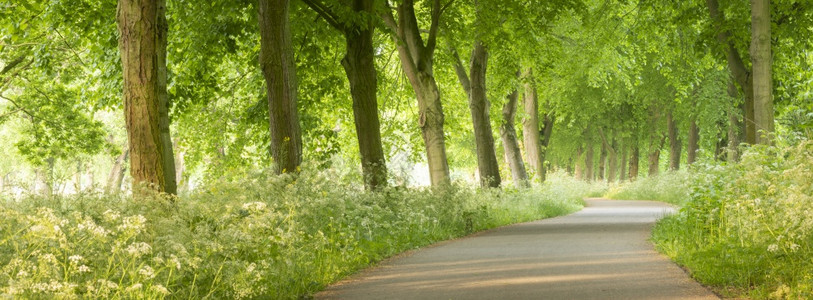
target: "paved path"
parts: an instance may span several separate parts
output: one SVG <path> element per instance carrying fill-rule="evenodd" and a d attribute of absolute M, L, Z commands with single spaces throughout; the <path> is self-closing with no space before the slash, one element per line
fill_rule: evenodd
<path fill-rule="evenodd" d="M 422 249 L 385 262 L 379 266 L 365 271 L 316 295 L 317 299 L 597 299 L 718 299 L 715 295 L 697 283 L 664 256 L 657 253 L 647 240 L 654 220 L 674 210 L 663 203 L 644 201 L 624 201 L 589 199 L 586 209 L 567 216 L 508 226 Z"/>

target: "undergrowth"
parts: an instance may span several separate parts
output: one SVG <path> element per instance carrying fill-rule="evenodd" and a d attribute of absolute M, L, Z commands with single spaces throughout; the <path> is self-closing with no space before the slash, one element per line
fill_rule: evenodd
<path fill-rule="evenodd" d="M 689 269 L 693 277 L 728 297 L 743 297 L 759 299 L 813 299 L 813 143 L 807 142 L 795 147 L 785 149 L 754 147 L 745 152 L 739 164 L 700 166 L 690 182 L 690 200 L 679 213 L 661 220 L 654 229 L 653 239 L 658 249 Z"/>
<path fill-rule="evenodd" d="M 257 174 L 244 180 L 214 184 L 192 195 L 172 199 L 159 195 L 137 197 L 94 195 L 48 198 L 31 197 L 18 201 L 7 199 L 0 203 L 0 298 L 35 298 L 220 299 L 259 298 L 286 299 L 306 297 L 332 282 L 384 258 L 403 251 L 501 225 L 566 214 L 580 209 L 584 195 L 596 192 L 588 185 L 557 173 L 542 187 L 523 190 L 478 190 L 457 186 L 442 190 L 391 188 L 375 193 L 362 192 L 357 186 L 345 184 L 337 170 L 302 172 L 298 177 Z"/>
<path fill-rule="evenodd" d="M 605 198 L 621 200 L 655 200 L 669 203 L 681 206 L 689 200 L 690 181 L 691 175 L 690 171 L 670 171 L 654 176 L 639 179 L 635 181 L 626 182 L 611 186 L 604 196 Z"/>

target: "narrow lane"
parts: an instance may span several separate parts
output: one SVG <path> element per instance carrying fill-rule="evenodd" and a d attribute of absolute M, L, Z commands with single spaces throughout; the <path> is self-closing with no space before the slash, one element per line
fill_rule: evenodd
<path fill-rule="evenodd" d="M 648 239 L 652 226 L 657 219 L 675 210 L 669 206 L 660 202 L 589 199 L 585 208 L 581 211 L 567 216 L 507 226 L 412 252 L 385 262 L 335 285 L 316 295 L 317 299 L 589 299 L 718 299 L 715 295 L 691 279 L 683 270 L 655 251 Z"/>

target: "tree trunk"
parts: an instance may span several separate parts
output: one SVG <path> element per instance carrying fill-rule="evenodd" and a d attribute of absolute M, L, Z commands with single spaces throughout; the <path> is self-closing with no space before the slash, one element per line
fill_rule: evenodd
<path fill-rule="evenodd" d="M 728 149 L 727 156 L 727 160 L 732 163 L 739 160 L 739 154 L 738 147 L 744 136 L 743 128 L 744 130 L 743 122 L 740 121 L 740 114 L 736 113 L 744 111 L 744 104 L 741 103 L 737 106 L 732 105 L 727 109 L 728 117 L 728 129 L 727 133 L 728 139 L 727 143 Z M 733 81 L 729 81 L 728 86 L 728 95 L 732 98 L 739 98 L 739 93 Z"/>
<path fill-rule="evenodd" d="M 770 0 L 751 0 L 751 40 L 750 51 L 753 68 L 754 115 L 755 128 L 758 130 L 756 141 L 760 144 L 767 145 L 771 144 L 775 126 L 774 123 L 774 113 L 772 93 L 772 73 L 771 34 L 771 9 Z"/>
<path fill-rule="evenodd" d="M 607 155 L 607 148 L 605 143 L 602 143 L 600 151 L 598 166 L 597 179 L 602 182 L 605 178 L 606 165 Z"/>
<path fill-rule="evenodd" d="M 595 164 L 594 157 L 594 146 L 591 140 L 588 135 L 585 141 L 586 148 L 585 155 L 585 168 L 584 173 L 586 181 L 592 181 L 594 177 L 594 168 Z"/>
<path fill-rule="evenodd" d="M 129 149 L 125 149 L 125 151 L 116 158 L 109 174 L 107 182 L 106 191 L 108 193 L 119 192 L 121 184 L 121 179 L 118 179 L 126 172 L 126 162 L 129 155 Z"/>
<path fill-rule="evenodd" d="M 675 122 L 673 116 L 672 112 L 667 113 L 667 119 L 668 135 L 670 144 L 669 169 L 673 171 L 679 170 L 680 166 L 680 162 L 682 146 L 679 136 L 679 133 Z"/>
<path fill-rule="evenodd" d="M 523 135 L 526 153 L 528 163 L 532 171 L 533 176 L 541 181 L 541 177 L 543 173 L 543 161 L 541 155 L 541 149 L 539 129 L 538 106 L 538 99 L 535 82 L 530 68 L 524 72 L 523 77 L 525 78 L 524 89 L 523 102 L 525 113 L 523 120 Z"/>
<path fill-rule="evenodd" d="M 719 10 L 718 0 L 707 0 L 710 16 L 713 21 L 717 33 L 716 37 L 718 42 L 722 45 L 725 50 L 727 64 L 732 76 L 743 91 L 745 103 L 745 113 L 744 117 L 745 127 L 745 142 L 751 144 L 756 144 L 756 129 L 754 121 L 754 95 L 752 77 L 751 71 L 747 69 L 740 54 L 735 47 L 729 31 L 723 29 L 723 25 L 725 18 L 723 14 Z"/>
<path fill-rule="evenodd" d="M 540 132 L 541 132 L 540 159 L 542 166 L 540 177 L 540 181 L 544 182 L 546 179 L 548 168 L 545 164 L 546 156 L 552 133 L 552 131 L 555 121 L 555 114 L 552 112 L 545 114 L 543 121 L 543 127 Z"/>
<path fill-rule="evenodd" d="M 443 130 L 444 117 L 439 89 L 433 74 L 433 56 L 436 45 L 436 39 L 441 11 L 440 0 L 432 0 L 432 20 L 425 45 L 416 18 L 414 8 L 414 0 L 404 0 L 397 7 L 398 17 L 397 23 L 389 8 L 383 13 L 384 22 L 394 33 L 393 39 L 396 45 L 403 70 L 410 82 L 418 100 L 419 116 L 418 124 L 422 131 L 422 136 L 424 141 L 432 186 L 444 186 L 450 184 L 449 170 L 445 145 L 444 128 Z"/>
<path fill-rule="evenodd" d="M 579 146 L 576 153 L 575 172 L 575 176 L 576 178 L 581 180 L 585 180 L 584 167 L 581 163 L 582 155 L 584 151 L 582 146 Z"/>
<path fill-rule="evenodd" d="M 163 152 L 163 165 L 165 185 L 165 192 L 171 194 L 177 194 L 177 186 L 173 148 L 170 131 L 169 106 L 167 88 L 167 67 L 166 63 L 167 53 L 168 25 L 166 17 L 166 0 L 158 0 L 157 29 L 157 59 L 159 112 L 159 128 Z"/>
<path fill-rule="evenodd" d="M 687 164 L 691 165 L 695 162 L 698 149 L 699 149 L 699 129 L 697 125 L 696 120 L 693 118 L 691 122 L 688 134 L 687 157 Z"/>
<path fill-rule="evenodd" d="M 367 19 L 365 26 L 348 28 L 344 33 L 347 46 L 347 51 L 342 63 L 350 83 L 351 94 L 353 99 L 353 109 L 365 186 L 369 190 L 376 190 L 387 185 L 387 168 L 381 138 L 377 99 L 377 75 L 375 67 L 375 51 L 372 38 L 374 27 L 371 19 Z M 353 0 L 353 9 L 357 12 L 373 13 L 373 0 Z"/>
<path fill-rule="evenodd" d="M 302 157 L 302 147 L 301 132 L 297 108 L 297 83 L 295 65 L 288 20 L 289 0 L 259 0 L 260 53 L 259 58 L 260 64 L 266 83 L 269 108 L 269 119 L 271 139 L 271 151 L 275 164 L 276 173 L 298 172 Z"/>
<path fill-rule="evenodd" d="M 632 145 L 630 157 L 629 162 L 629 180 L 634 181 L 637 179 L 639 171 L 639 167 L 640 155 L 639 148 L 636 140 L 636 143 Z"/>
<path fill-rule="evenodd" d="M 660 152 L 664 142 L 665 142 L 665 137 L 661 137 L 659 141 L 651 140 L 650 147 L 650 152 L 648 156 L 649 170 L 648 174 L 650 177 L 659 175 L 659 170 Z"/>
<path fill-rule="evenodd" d="M 529 187 L 528 176 L 524 164 L 517 139 L 514 123 L 518 99 L 518 92 L 515 88 L 508 96 L 502 108 L 502 123 L 500 127 L 500 132 L 505 154 L 505 158 L 509 166 L 515 186 L 520 187 Z"/>
<path fill-rule="evenodd" d="M 607 159 L 608 163 L 607 180 L 609 182 L 614 182 L 618 176 L 616 174 L 617 170 L 617 154 L 616 150 L 617 146 L 615 139 L 613 139 Z"/>
<path fill-rule="evenodd" d="M 620 155 L 621 160 L 620 162 L 619 181 L 623 182 L 626 181 L 627 177 L 628 147 L 628 146 L 622 139 L 622 149 Z"/>
<path fill-rule="evenodd" d="M 486 96 L 486 89 L 487 51 L 483 44 L 479 41 L 475 41 L 471 56 L 470 75 L 467 77 L 458 56 L 456 52 L 452 52 L 457 59 L 455 68 L 462 86 L 467 91 L 475 138 L 475 145 L 478 162 L 478 170 L 480 175 L 481 187 L 499 187 L 501 180 L 494 145 L 493 135 L 489 115 L 490 107 L 489 102 Z"/>
<path fill-rule="evenodd" d="M 121 57 L 123 77 L 123 91 L 125 119 L 131 158 L 131 173 L 134 184 L 150 184 L 159 191 L 166 191 L 163 158 L 164 148 L 161 136 L 159 111 L 160 101 L 158 65 L 159 61 L 158 20 L 159 9 L 158 0 L 119 0 L 117 15 L 118 29 L 120 34 L 119 45 Z"/>

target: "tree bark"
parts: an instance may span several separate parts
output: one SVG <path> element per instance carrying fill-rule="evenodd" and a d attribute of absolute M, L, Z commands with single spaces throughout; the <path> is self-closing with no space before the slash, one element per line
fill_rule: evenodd
<path fill-rule="evenodd" d="M 576 178 L 581 180 L 585 180 L 584 167 L 581 163 L 582 155 L 584 151 L 583 146 L 579 146 L 577 149 L 576 155 L 575 166 L 575 176 Z"/>
<path fill-rule="evenodd" d="M 607 147 L 606 143 L 602 143 L 600 151 L 598 166 L 597 179 L 602 182 L 605 178 L 606 165 L 608 164 L 606 163 L 607 157 Z"/>
<path fill-rule="evenodd" d="M 772 65 L 771 42 L 771 9 L 770 0 L 751 0 L 751 39 L 750 52 L 753 69 L 754 114 L 755 128 L 758 130 L 756 140 L 758 144 L 769 145 L 772 143 L 772 137 L 775 129 L 774 120 L 774 113 L 772 93 Z"/>
<path fill-rule="evenodd" d="M 629 165 L 629 180 L 634 181 L 638 178 L 639 168 L 640 155 L 639 148 L 637 142 L 632 145 L 630 154 Z"/>
<path fill-rule="evenodd" d="M 164 166 L 164 148 L 161 136 L 159 111 L 160 103 L 158 64 L 159 60 L 158 22 L 159 6 L 157 0 L 119 0 L 117 14 L 118 30 L 120 34 L 119 47 L 121 56 L 123 76 L 123 91 L 125 118 L 130 153 L 131 169 L 134 184 L 148 184 L 162 192 L 166 190 L 166 184 Z"/>
<path fill-rule="evenodd" d="M 517 139 L 514 123 L 519 93 L 515 88 L 508 96 L 502 108 L 502 123 L 500 127 L 500 132 L 505 154 L 505 158 L 509 166 L 515 186 L 520 187 L 529 187 L 528 176 L 524 164 Z"/>
<path fill-rule="evenodd" d="M 660 141 L 651 140 L 650 145 L 650 152 L 648 156 L 649 169 L 648 174 L 650 177 L 659 175 L 660 152 L 664 142 L 665 142 L 665 137 L 660 137 Z M 656 139 L 658 137 L 652 137 Z"/>
<path fill-rule="evenodd" d="M 344 33 L 347 46 L 347 52 L 342 62 L 350 83 L 355 123 L 365 185 L 368 190 L 376 190 L 387 185 L 387 168 L 381 140 L 377 98 L 377 75 L 375 67 L 375 51 L 372 38 L 374 26 L 369 18 L 364 27 L 347 28 Z M 353 0 L 353 8 L 356 12 L 373 13 L 373 0 Z"/>
<path fill-rule="evenodd" d="M 680 160 L 681 156 L 682 146 L 679 136 L 679 133 L 672 112 L 667 113 L 667 120 L 668 136 L 670 144 L 669 169 L 673 171 L 679 170 L 680 166 Z"/>
<path fill-rule="evenodd" d="M 436 46 L 436 41 L 441 11 L 440 0 L 433 0 L 431 15 L 432 19 L 425 44 L 419 30 L 414 8 L 414 0 L 404 0 L 397 6 L 398 20 L 396 21 L 390 8 L 386 9 L 382 16 L 384 22 L 394 33 L 393 37 L 403 69 L 412 86 L 418 100 L 419 116 L 418 124 L 422 131 L 422 136 L 424 141 L 432 186 L 442 186 L 450 184 L 449 170 L 445 145 L 444 128 L 443 130 L 444 117 L 439 89 L 433 74 L 433 56 Z"/>
<path fill-rule="evenodd" d="M 620 162 L 619 181 L 623 182 L 627 180 L 627 174 L 628 150 L 628 146 L 622 139 L 622 149 L 620 154 L 621 160 Z"/>
<path fill-rule="evenodd" d="M 499 187 L 501 183 L 498 162 L 497 162 L 492 129 L 490 119 L 490 105 L 486 95 L 487 49 L 480 41 L 476 41 L 472 53 L 470 72 L 471 88 L 469 105 L 471 112 L 473 125 L 474 129 L 477 155 L 481 181 L 481 186 L 486 187 Z"/>
<path fill-rule="evenodd" d="M 751 144 L 756 144 L 756 129 L 754 121 L 754 97 L 752 77 L 751 71 L 747 69 L 740 54 L 733 43 L 730 32 L 723 29 L 723 24 L 725 20 L 725 16 L 719 10 L 719 5 L 717 0 L 707 0 L 708 7 L 710 16 L 715 26 L 717 33 L 716 37 L 718 42 L 725 52 L 728 67 L 731 74 L 734 79 L 743 91 L 745 103 L 745 113 L 744 117 L 745 127 L 745 142 Z"/>
<path fill-rule="evenodd" d="M 586 181 L 592 181 L 594 177 L 594 168 L 595 164 L 594 157 L 594 146 L 590 137 L 586 134 L 585 143 L 585 167 L 584 174 Z"/>
<path fill-rule="evenodd" d="M 692 165 L 696 160 L 697 152 L 699 148 L 699 129 L 696 120 L 693 118 L 691 122 L 688 134 L 687 157 L 687 164 Z"/>
<path fill-rule="evenodd" d="M 452 48 L 452 53 L 455 59 L 454 67 L 461 85 L 468 95 L 471 115 L 475 138 L 475 145 L 478 163 L 478 169 L 480 176 L 480 183 L 482 187 L 499 187 L 501 180 L 496 155 L 489 113 L 490 105 L 486 95 L 486 88 L 487 50 L 480 40 L 475 40 L 472 52 L 470 68 L 470 75 L 466 75 L 465 70 L 456 51 Z"/>
<path fill-rule="evenodd" d="M 374 31 L 373 20 L 368 18 L 361 24 L 340 22 L 336 12 L 319 0 L 304 0 L 305 3 L 345 37 L 346 45 L 346 53 L 341 62 L 348 79 L 353 103 L 354 120 L 356 129 L 365 187 L 369 190 L 377 190 L 387 185 L 387 168 L 380 133 L 380 123 L 378 114 L 377 93 L 377 73 L 375 67 L 375 51 L 372 38 Z M 373 0 L 353 0 L 343 2 L 359 16 L 363 14 L 374 14 Z"/>
<path fill-rule="evenodd" d="M 271 153 L 274 160 L 276 173 L 298 172 L 302 157 L 302 148 L 301 131 L 297 108 L 297 91 L 296 72 L 289 25 L 289 0 L 259 0 L 260 53 L 259 58 L 260 65 L 266 84 L 269 109 L 269 125 L 271 137 Z"/>
<path fill-rule="evenodd" d="M 167 87 L 167 67 L 166 63 L 167 55 L 168 31 L 168 25 L 166 17 L 166 0 L 158 0 L 157 29 L 157 58 L 159 113 L 159 128 L 163 152 L 163 165 L 165 185 L 165 192 L 171 194 L 177 194 L 177 184 L 175 174 L 175 166 L 173 145 L 170 132 L 169 105 Z"/>
<path fill-rule="evenodd" d="M 523 77 L 525 78 L 524 87 L 523 103 L 525 112 L 523 120 L 523 136 L 526 153 L 528 163 L 532 171 L 533 176 L 541 181 L 541 177 L 544 172 L 543 167 L 543 161 L 541 149 L 539 127 L 539 118 L 538 99 L 536 87 L 531 68 L 525 70 Z"/>

